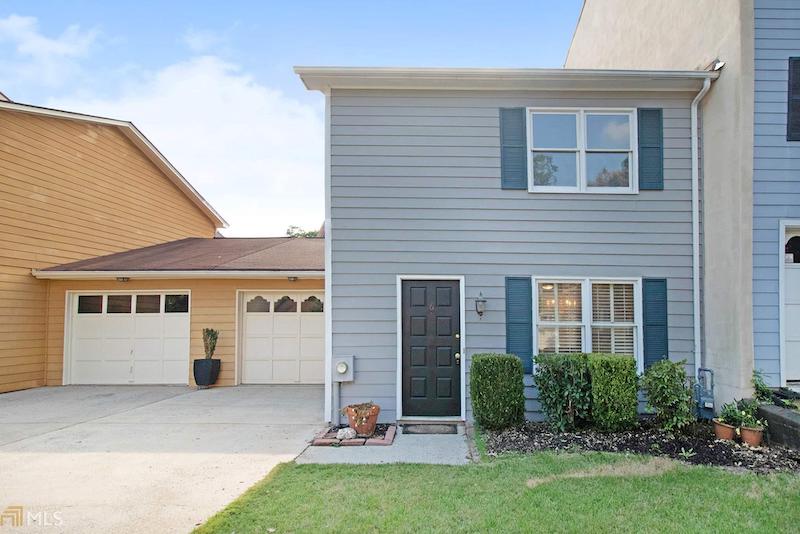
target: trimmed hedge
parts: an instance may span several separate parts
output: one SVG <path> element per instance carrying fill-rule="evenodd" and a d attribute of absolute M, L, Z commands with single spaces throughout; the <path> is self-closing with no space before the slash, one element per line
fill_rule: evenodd
<path fill-rule="evenodd" d="M 536 368 L 534 375 L 534 382 L 538 389 L 542 409 L 552 426 L 559 431 L 571 430 L 580 422 L 590 421 L 591 389 L 588 360 L 587 354 L 575 353 L 573 354 L 540 354 L 534 357 Z"/>
<path fill-rule="evenodd" d="M 621 355 L 596 353 L 588 355 L 588 362 L 591 381 L 591 413 L 593 422 L 600 430 L 612 432 L 628 429 L 636 425 L 638 418 L 638 384 L 636 362 L 633 357 Z"/>
<path fill-rule="evenodd" d="M 524 422 L 523 364 L 517 356 L 508 354 L 477 354 L 472 357 L 470 376 L 470 389 L 472 406 L 476 422 L 482 427 L 488 429 L 501 429 L 519 425 Z"/>
<path fill-rule="evenodd" d="M 643 375 L 641 382 L 648 399 L 648 406 L 656 412 L 657 419 L 662 428 L 669 430 L 680 429 L 695 421 L 693 394 L 685 370 L 686 360 L 675 362 L 667 360 L 661 360 L 649 367 Z"/>

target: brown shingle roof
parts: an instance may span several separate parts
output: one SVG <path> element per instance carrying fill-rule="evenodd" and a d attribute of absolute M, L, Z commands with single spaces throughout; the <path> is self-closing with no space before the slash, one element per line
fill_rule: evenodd
<path fill-rule="evenodd" d="M 51 267 L 41 271 L 231 271 L 324 271 L 324 240 L 317 238 L 281 238 L 190 238 Z"/>

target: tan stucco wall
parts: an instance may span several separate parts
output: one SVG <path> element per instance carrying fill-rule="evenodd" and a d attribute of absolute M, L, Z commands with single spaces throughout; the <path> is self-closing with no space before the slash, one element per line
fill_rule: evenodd
<path fill-rule="evenodd" d="M 753 2 L 747 0 L 586 0 L 565 64 L 567 68 L 661 69 L 702 69 L 717 57 L 727 63 L 701 105 L 702 137 L 703 221 L 708 221 L 703 227 L 704 340 L 705 364 L 716 370 L 717 402 L 741 397 L 748 393 L 753 364 L 752 297 L 752 201 L 754 90 Z"/>
<path fill-rule="evenodd" d="M 222 359 L 220 376 L 216 385 L 235 385 L 236 289 L 251 289 L 262 290 L 275 289 L 298 290 L 324 288 L 324 281 L 320 279 L 303 279 L 291 282 L 286 279 L 265 280 L 184 279 L 180 280 L 131 280 L 127 282 L 107 281 L 51 281 L 48 294 L 47 347 L 47 385 L 60 385 L 62 381 L 64 355 L 66 291 L 105 290 L 191 290 L 190 307 L 190 358 L 203 357 L 202 328 L 216 328 L 220 333 L 215 357 Z M 190 384 L 194 384 L 191 369 L 187 367 Z"/>
<path fill-rule="evenodd" d="M 31 270 L 188 237 L 213 237 L 216 225 L 194 204 L 135 146 L 115 127 L 2 110 L 0 114 L 0 393 L 45 384 L 45 334 L 47 282 L 34 279 Z"/>

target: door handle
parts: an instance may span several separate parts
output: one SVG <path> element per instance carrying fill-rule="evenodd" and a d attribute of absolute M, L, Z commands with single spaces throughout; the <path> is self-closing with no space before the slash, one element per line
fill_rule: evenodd
<path fill-rule="evenodd" d="M 454 354 L 454 358 L 455 358 L 456 365 L 460 365 L 460 361 L 461 357 L 460 352 L 459 354 L 458 352 Z"/>

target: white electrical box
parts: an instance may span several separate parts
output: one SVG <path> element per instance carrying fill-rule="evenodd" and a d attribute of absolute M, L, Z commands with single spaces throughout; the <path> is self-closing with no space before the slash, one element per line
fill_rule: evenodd
<path fill-rule="evenodd" d="M 348 356 L 334 356 L 332 364 L 333 382 L 350 382 L 354 380 L 353 365 L 354 357 L 350 355 Z"/>

